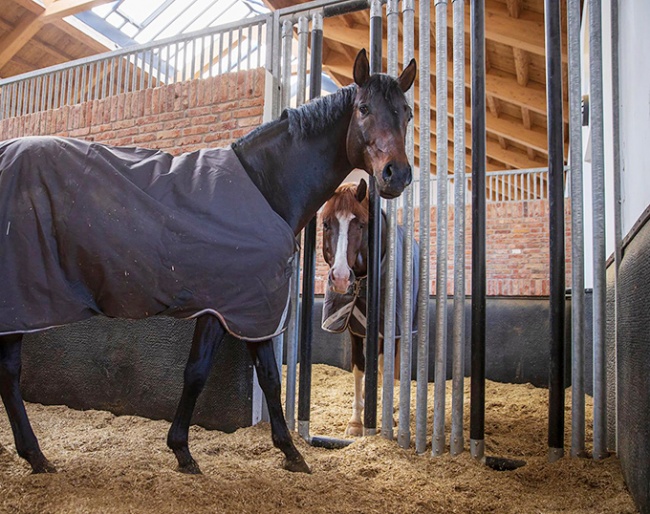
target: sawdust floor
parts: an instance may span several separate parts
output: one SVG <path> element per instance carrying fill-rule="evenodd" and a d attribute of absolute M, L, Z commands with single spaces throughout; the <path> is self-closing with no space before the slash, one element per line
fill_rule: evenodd
<path fill-rule="evenodd" d="M 417 456 L 413 450 L 404 450 L 381 437 L 363 438 L 343 450 L 313 449 L 300 440 L 296 442 L 312 468 L 313 475 L 298 475 L 281 470 L 281 453 L 272 446 L 268 423 L 226 434 L 192 427 L 190 445 L 204 475 L 188 476 L 175 472 L 175 459 L 164 443 L 169 423 L 96 411 L 81 412 L 58 406 L 27 405 L 29 413 L 44 452 L 60 471 L 53 475 L 31 475 L 27 465 L 17 457 L 4 411 L 0 413 L 0 511 L 15 513 L 70 513 L 75 512 L 130 513 L 182 513 L 186 512 L 251 513 L 295 512 L 310 513 L 505 513 L 621 513 L 636 512 L 623 481 L 618 460 L 614 457 L 601 461 L 566 458 L 555 464 L 546 463 L 547 391 L 530 386 L 487 383 L 486 436 L 487 454 L 527 460 L 527 465 L 515 471 L 497 472 L 473 461 L 467 452 L 458 457 Z M 336 368 L 322 365 L 314 366 L 313 385 L 312 434 L 342 436 L 350 413 L 352 374 Z"/>

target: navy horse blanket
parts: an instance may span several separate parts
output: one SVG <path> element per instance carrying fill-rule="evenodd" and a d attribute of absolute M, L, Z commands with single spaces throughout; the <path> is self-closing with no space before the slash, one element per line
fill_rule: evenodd
<path fill-rule="evenodd" d="M 251 341 L 268 339 L 282 332 L 286 326 L 292 261 L 298 247 L 292 230 L 270 206 L 251 180 L 232 149 L 207 149 L 175 157 L 162 151 L 133 148 L 112 147 L 91 142 L 54 137 L 30 137 L 0 142 L 0 335 L 33 332 L 98 315 L 134 319 L 160 315 L 188 318 L 207 313 L 217 316 L 231 335 Z"/>
<path fill-rule="evenodd" d="M 366 338 L 367 296 L 367 277 L 359 277 L 355 282 L 351 290 L 343 294 L 333 291 L 328 285 L 324 297 L 321 326 L 324 330 L 333 333 L 340 333 L 348 329 L 355 335 L 361 337 Z M 403 278 L 402 273 L 404 257 L 403 255 L 404 231 L 402 226 L 396 226 L 396 301 L 395 324 L 395 337 L 400 337 L 402 333 L 403 319 Z M 419 288 L 419 245 L 415 240 L 413 246 L 412 271 L 413 275 L 412 290 L 412 333 L 417 333 L 417 322 L 418 304 L 417 299 Z M 382 271 L 380 289 L 380 334 L 383 338 L 385 317 L 386 272 L 387 268 L 384 257 L 381 264 Z"/>

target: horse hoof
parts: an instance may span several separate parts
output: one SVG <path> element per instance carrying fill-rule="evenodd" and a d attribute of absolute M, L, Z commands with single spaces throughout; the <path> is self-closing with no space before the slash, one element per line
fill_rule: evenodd
<path fill-rule="evenodd" d="M 34 474 L 53 473 L 57 473 L 55 466 L 51 464 L 48 460 L 44 458 L 40 463 L 32 466 L 32 473 Z"/>
<path fill-rule="evenodd" d="M 193 475 L 198 475 L 202 474 L 202 473 L 198 465 L 195 461 L 193 461 L 189 463 L 181 466 L 181 465 L 178 466 L 177 471 L 181 472 L 181 473 Z"/>
<path fill-rule="evenodd" d="M 363 436 L 363 426 L 361 423 L 357 422 L 349 422 L 345 432 L 345 436 L 359 437 Z"/>
<path fill-rule="evenodd" d="M 291 460 L 285 459 L 283 465 L 284 469 L 293 472 L 298 472 L 302 473 L 311 474 L 311 470 L 310 468 L 302 457 L 295 460 Z"/>

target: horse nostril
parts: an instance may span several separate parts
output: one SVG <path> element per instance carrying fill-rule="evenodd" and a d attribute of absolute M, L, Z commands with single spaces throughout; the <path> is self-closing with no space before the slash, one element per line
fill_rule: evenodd
<path fill-rule="evenodd" d="M 392 165 L 390 163 L 385 166 L 383 171 L 382 174 L 384 181 L 389 182 L 393 174 Z"/>

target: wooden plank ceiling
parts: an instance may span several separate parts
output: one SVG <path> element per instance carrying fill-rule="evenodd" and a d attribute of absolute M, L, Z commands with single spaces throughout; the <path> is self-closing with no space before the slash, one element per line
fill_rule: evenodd
<path fill-rule="evenodd" d="M 548 156 L 546 132 L 547 122 L 545 91 L 545 54 L 543 0 L 486 0 L 487 138 L 488 171 L 542 167 L 546 166 Z M 3 0 L 3 8 L 0 12 L 0 77 L 6 77 L 107 51 L 106 47 L 61 19 L 111 0 L 46 0 L 44 8 L 32 0 Z M 369 21 L 368 10 L 327 19 L 324 23 L 324 43 L 323 68 L 340 86 L 352 82 L 352 64 L 359 49 L 368 47 Z M 465 34 L 466 56 L 466 95 L 468 107 L 466 117 L 466 155 L 469 164 L 471 150 L 469 101 L 470 97 L 469 50 L 469 5 L 466 5 L 466 29 Z M 453 148 L 452 85 L 451 5 L 450 1 L 448 23 L 449 131 L 448 149 L 451 157 Z M 435 96 L 435 17 L 432 12 L 431 39 L 432 43 L 431 90 Z M 563 71 L 565 99 L 564 119 L 567 120 L 566 97 L 566 25 L 563 20 Z M 264 0 L 271 9 L 304 3 L 300 0 Z M 435 131 L 436 108 L 434 96 L 431 100 L 431 128 Z M 435 150 L 436 140 L 433 132 L 431 160 L 434 174 L 436 158 Z M 418 120 L 416 116 L 416 144 L 419 140 Z M 416 33 L 415 49 L 418 60 L 418 42 Z M 401 60 L 401 37 L 400 33 L 400 66 L 404 64 Z M 565 140 L 569 129 L 565 124 Z M 420 103 L 416 89 L 416 104 Z"/>

